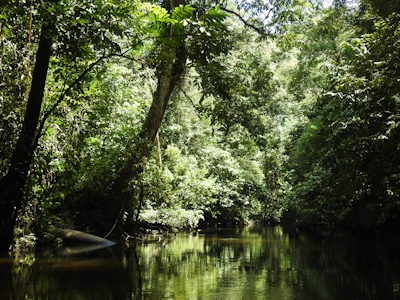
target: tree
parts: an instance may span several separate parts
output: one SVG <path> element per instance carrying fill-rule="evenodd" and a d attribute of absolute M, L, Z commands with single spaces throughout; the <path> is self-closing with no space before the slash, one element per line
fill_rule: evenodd
<path fill-rule="evenodd" d="M 50 32 L 55 29 L 51 19 L 48 24 L 43 24 L 41 30 L 39 45 L 36 56 L 36 63 L 33 74 L 31 90 L 30 90 L 26 112 L 21 132 L 19 136 L 12 156 L 7 174 L 1 179 L 0 186 L 0 196 L 2 200 L 0 204 L 0 209 L 1 213 L 0 218 L 0 235 L 1 240 L 0 249 L 4 250 L 8 248 L 12 241 L 15 220 L 18 212 L 21 206 L 21 199 L 32 158 L 36 143 L 37 128 L 43 97 L 46 79 L 51 52 L 52 40 L 50 36 Z"/>
<path fill-rule="evenodd" d="M 198 78 L 197 83 L 202 91 L 201 99 L 197 106 L 199 111 L 212 116 L 213 123 L 219 122 L 224 125 L 226 134 L 230 132 L 231 128 L 239 124 L 248 130 L 257 140 L 261 146 L 264 142 L 261 137 L 265 133 L 266 127 L 263 118 L 267 111 L 277 110 L 271 96 L 274 90 L 272 76 L 268 69 L 268 63 L 262 56 L 254 51 L 243 50 L 242 57 L 231 60 L 232 53 L 233 39 L 241 37 L 229 31 L 225 20 L 228 15 L 220 10 L 232 13 L 236 16 L 241 16 L 227 8 L 220 8 L 212 3 L 204 4 L 195 2 L 190 6 L 183 3 L 174 3 L 166 2 L 162 4 L 172 16 L 181 16 L 180 23 L 171 25 L 167 24 L 160 28 L 160 35 L 170 35 L 170 39 L 164 39 L 154 49 L 155 56 L 156 72 L 158 79 L 157 87 L 153 96 L 153 101 L 140 135 L 142 140 L 137 142 L 130 157 L 116 180 L 109 197 L 107 208 L 108 219 L 119 218 L 127 202 L 131 200 L 139 183 L 139 177 L 143 170 L 143 160 L 149 156 L 153 141 L 159 128 L 169 100 L 175 87 L 181 89 L 181 79 L 187 71 L 187 59 L 190 66 L 195 68 Z M 210 106 L 204 105 L 204 99 L 210 96 L 215 100 Z M 282 10 L 286 7 L 283 4 L 272 3 L 273 9 Z M 275 22 L 276 27 L 288 20 L 283 19 Z M 249 25 L 248 21 L 241 19 L 247 26 L 254 27 Z M 248 31 L 242 35 L 252 36 Z M 244 43 L 249 41 L 244 37 Z"/>
<path fill-rule="evenodd" d="M 398 228 L 398 189 L 396 181 L 399 172 L 391 166 L 398 166 L 397 156 L 398 146 L 397 120 L 398 110 L 398 86 L 395 82 L 399 75 L 389 53 L 398 53 L 397 45 L 395 41 L 398 29 L 398 20 L 395 13 L 387 15 L 384 19 L 369 8 L 360 10 L 354 19 L 360 27 L 353 27 L 354 35 L 347 38 L 341 45 L 338 52 L 340 59 L 329 67 L 329 82 L 324 91 L 318 98 L 310 114 L 311 120 L 298 140 L 292 162 L 296 164 L 294 194 L 302 211 L 310 211 L 314 213 L 314 218 L 321 217 L 345 222 L 366 231 L 374 229 L 380 225 L 394 229 Z"/>
<path fill-rule="evenodd" d="M 130 149 L 122 152 L 129 153 L 123 164 L 112 164 L 119 170 L 106 177 L 115 179 L 108 196 L 109 200 L 104 206 L 105 218 L 110 224 L 121 215 L 127 202 L 131 201 L 143 170 L 143 161 L 150 157 L 153 141 L 159 129 L 169 101 L 175 90 L 179 89 L 185 95 L 182 84 L 188 69 L 196 69 L 197 84 L 202 94 L 201 101 L 195 104 L 201 113 L 213 116 L 213 125 L 224 129 L 229 147 L 237 146 L 228 135 L 232 132 L 245 140 L 250 136 L 255 139 L 257 147 L 252 142 L 248 142 L 254 148 L 267 146 L 264 135 L 269 127 L 264 115 L 280 108 L 270 95 L 274 92 L 272 73 L 268 71 L 268 62 L 260 55 L 250 51 L 242 51 L 243 61 L 227 61 L 232 57 L 233 41 L 240 35 L 231 30 L 227 18 L 227 12 L 257 32 L 257 37 L 245 32 L 241 36 L 249 36 L 254 45 L 257 39 L 278 31 L 301 14 L 303 5 L 296 1 L 270 1 L 265 6 L 253 3 L 253 14 L 240 13 L 230 4 L 221 8 L 213 2 L 193 2 L 175 1 L 162 3 L 162 7 L 148 3 L 132 6 L 129 2 L 108 3 L 88 1 L 59 1 L 39 3 L 33 19 L 33 41 L 40 40 L 36 55 L 36 63 L 27 110 L 19 138 L 10 143 L 15 148 L 12 153 L 7 149 L 1 160 L 3 177 L 0 184 L 2 216 L 1 221 L 1 232 L 4 236 L 2 248 L 6 249 L 11 242 L 15 219 L 23 202 L 22 197 L 28 178 L 37 191 L 40 187 L 40 179 L 28 174 L 43 174 L 44 170 L 32 170 L 32 163 L 35 157 L 40 159 L 42 154 L 40 146 L 42 133 L 50 134 L 60 124 L 67 124 L 59 118 L 67 110 L 91 99 L 86 87 L 104 73 L 94 71 L 95 67 L 102 66 L 105 71 L 107 66 L 102 62 L 114 56 L 124 61 L 134 62 L 136 71 L 137 65 L 144 64 L 143 68 L 152 68 L 157 78 L 157 86 L 154 91 L 149 111 L 134 146 L 120 145 Z M 245 185 L 248 198 L 254 199 L 265 192 L 251 177 L 260 170 L 246 159 L 238 159 L 249 178 Z M 28 28 L 27 9 L 15 8 L 14 1 L 3 3 L 4 9 L 0 19 L 16 18 L 15 23 L 26 24 L 21 28 Z M 12 32 L 12 24 L 1 23 L 1 34 L 8 40 L 16 40 L 24 48 L 23 40 L 26 29 L 16 34 Z M 264 8 L 271 13 L 270 31 L 261 28 L 265 21 L 259 22 Z M 44 154 L 53 167 L 64 167 L 50 150 Z M 212 96 L 215 106 L 207 106 L 205 100 Z M 51 198 L 64 197 L 67 193 L 61 190 Z M 239 8 L 245 7 L 248 3 L 237 3 Z M 46 128 L 46 124 L 51 124 L 53 128 Z M 258 192 L 252 193 L 255 185 Z M 7 130 L 15 133 L 16 128 Z M 11 101 L 12 96 L 7 95 L 7 99 Z M 136 126 L 132 134 L 136 134 Z M 35 41 L 32 47 L 36 49 Z M 19 90 L 17 96 L 22 96 Z"/>
<path fill-rule="evenodd" d="M 127 201 L 131 200 L 135 190 L 135 183 L 143 170 L 143 159 L 149 156 L 153 142 L 159 129 L 171 95 L 175 87 L 181 83 L 181 77 L 185 74 L 187 58 L 191 55 L 187 53 L 186 38 L 187 34 L 193 38 L 197 35 L 203 36 L 210 35 L 206 30 L 210 30 L 212 26 L 219 27 L 225 26 L 220 22 L 224 20 L 225 15 L 218 12 L 218 7 L 206 10 L 205 14 L 199 15 L 200 20 L 192 19 L 194 15 L 192 7 L 183 1 L 171 2 L 166 1 L 163 5 L 168 11 L 172 18 L 176 21 L 171 24 L 165 24 L 160 29 L 160 34 L 163 38 L 153 51 L 156 57 L 156 64 L 157 86 L 153 95 L 153 100 L 140 134 L 140 139 L 136 145 L 131 151 L 131 155 L 128 159 L 125 165 L 119 174 L 110 193 L 106 211 L 109 219 L 119 217 L 118 211 L 123 211 Z M 215 47 L 213 39 L 208 39 L 208 41 L 203 47 L 211 46 Z M 195 26 L 185 26 L 189 22 Z M 205 25 L 199 27 L 195 22 Z"/>
<path fill-rule="evenodd" d="M 127 10 L 123 8 L 116 8 L 106 5 L 95 5 L 91 1 L 80 3 L 71 2 L 66 3 L 59 1 L 50 1 L 38 4 L 38 18 L 34 20 L 39 24 L 33 28 L 36 33 L 40 27 L 38 48 L 36 52 L 35 63 L 27 105 L 20 132 L 9 162 L 8 170 L 0 182 L 0 231 L 1 249 L 6 250 L 12 242 L 14 224 L 22 203 L 22 197 L 35 150 L 45 123 L 49 116 L 76 85 L 81 84 L 85 76 L 104 59 L 120 52 L 120 47 L 108 37 L 116 34 L 120 35 L 123 29 L 116 23 L 110 22 L 109 16 L 122 17 L 127 16 Z M 67 78 L 63 77 L 64 85 L 58 99 L 42 116 L 40 120 L 45 90 L 45 85 L 52 55 L 61 62 L 75 62 L 77 56 L 95 60 L 92 62 L 85 61 L 82 67 L 78 62 L 75 66 L 85 68 L 72 82 Z M 15 5 L 14 0 L 2 4 L 6 12 L 1 15 L 3 19 L 13 18 L 13 12 L 25 13 L 19 9 L 14 9 Z M 7 37 L 13 35 L 12 28 L 2 23 L 2 30 Z M 90 41 L 96 47 L 90 47 L 86 41 Z M 96 50 L 97 46 L 102 50 Z"/>

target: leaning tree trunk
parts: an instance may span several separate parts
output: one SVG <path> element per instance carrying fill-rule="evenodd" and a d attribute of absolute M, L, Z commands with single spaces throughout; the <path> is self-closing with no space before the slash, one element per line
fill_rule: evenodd
<path fill-rule="evenodd" d="M 171 95 L 174 88 L 180 80 L 184 72 L 187 58 L 183 41 L 181 45 L 172 49 L 170 59 L 168 63 L 161 65 L 164 67 L 158 70 L 158 81 L 157 88 L 153 95 L 153 101 L 140 134 L 140 140 L 132 150 L 129 158 L 114 184 L 108 198 L 107 206 L 104 212 L 105 219 L 111 222 L 119 217 L 127 202 L 132 199 L 136 184 L 138 178 L 143 171 L 143 160 L 147 158 L 151 153 L 152 145 L 159 129 Z"/>
<path fill-rule="evenodd" d="M 9 168 L 7 174 L 0 180 L 0 251 L 4 251 L 8 249 L 13 241 L 13 231 L 18 212 L 21 207 L 22 197 L 33 155 L 35 146 L 35 141 L 37 134 L 37 129 L 42 103 L 51 52 L 52 41 L 47 35 L 45 28 L 42 28 L 42 32 L 37 52 L 30 93 L 28 100 L 27 108 L 22 128 L 12 155 Z"/>

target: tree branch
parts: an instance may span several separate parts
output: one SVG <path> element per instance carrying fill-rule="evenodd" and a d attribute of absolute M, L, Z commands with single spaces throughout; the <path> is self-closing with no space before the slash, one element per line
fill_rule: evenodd
<path fill-rule="evenodd" d="M 97 65 L 103 60 L 113 57 L 121 57 L 127 59 L 131 59 L 136 60 L 125 55 L 128 52 L 144 41 L 148 39 L 159 38 L 165 38 L 171 36 L 161 36 L 159 37 L 146 37 L 140 40 L 130 47 L 124 51 L 120 53 L 112 53 L 107 55 L 103 55 L 94 62 L 77 78 L 70 84 L 66 90 L 62 92 L 57 101 L 44 115 L 42 120 L 40 123 L 34 143 L 33 151 L 37 147 L 39 139 L 45 123 L 48 118 L 54 111 L 58 106 L 64 99 L 66 95 L 70 92 L 73 87 L 77 84 Z M 176 36 L 187 36 L 185 35 L 173 35 Z"/>
<path fill-rule="evenodd" d="M 45 113 L 41 122 L 40 123 L 38 131 L 35 140 L 33 149 L 36 149 L 42 131 L 45 123 L 48 118 L 54 111 L 57 107 L 64 99 L 66 95 L 70 92 L 72 88 L 82 80 L 90 71 L 104 59 L 110 58 L 111 57 L 115 55 L 113 54 L 108 54 L 110 55 L 102 56 L 99 58 L 93 63 L 77 78 L 69 85 L 67 89 L 62 92 L 58 99 L 49 110 Z"/>
<path fill-rule="evenodd" d="M 270 36 L 270 34 L 262 29 L 258 27 L 251 24 L 246 20 L 238 13 L 229 9 L 222 7 L 220 7 L 220 9 L 226 12 L 234 15 L 240 19 L 245 25 L 251 28 L 261 35 L 268 36 Z"/>
<path fill-rule="evenodd" d="M 195 105 L 193 101 L 190 97 L 188 94 L 187 96 L 187 94 L 179 84 L 176 84 L 176 85 L 181 91 L 184 95 L 191 103 L 196 110 L 198 110 L 197 106 Z"/>

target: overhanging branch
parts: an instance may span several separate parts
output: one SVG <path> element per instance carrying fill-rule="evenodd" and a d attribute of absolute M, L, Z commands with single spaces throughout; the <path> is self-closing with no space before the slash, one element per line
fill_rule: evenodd
<path fill-rule="evenodd" d="M 63 90 L 58 99 L 53 105 L 44 115 L 40 123 L 38 131 L 35 139 L 34 146 L 32 149 L 36 149 L 39 139 L 45 123 L 48 118 L 54 111 L 57 107 L 64 99 L 66 95 L 70 92 L 73 87 L 77 84 L 97 65 L 103 60 L 111 57 L 115 55 L 113 54 L 108 54 L 110 55 L 102 56 L 99 58 L 94 62 L 78 77 L 69 85 L 67 89 Z"/>
<path fill-rule="evenodd" d="M 232 10 L 222 7 L 220 7 L 220 9 L 226 12 L 234 15 L 240 19 L 245 25 L 251 28 L 261 35 L 267 36 L 271 36 L 270 35 L 269 33 L 254 25 L 250 23 L 246 20 L 238 13 Z"/>
<path fill-rule="evenodd" d="M 34 143 L 34 147 L 31 149 L 36 149 L 41 133 L 48 118 L 54 111 L 58 106 L 64 99 L 66 95 L 70 92 L 72 88 L 76 85 L 96 66 L 102 61 L 109 58 L 118 56 L 119 57 L 129 58 L 124 55 L 133 49 L 145 40 L 149 38 L 149 37 L 140 40 L 133 45 L 128 49 L 120 53 L 113 53 L 99 57 L 96 61 L 91 64 L 86 70 L 82 72 L 80 76 L 75 79 L 68 87 L 67 89 L 63 90 L 58 99 L 48 111 L 44 115 L 40 123 Z"/>
<path fill-rule="evenodd" d="M 198 108 L 190 97 L 183 89 L 179 84 L 175 85 L 179 88 L 184 95 L 191 103 L 196 110 L 198 110 Z"/>

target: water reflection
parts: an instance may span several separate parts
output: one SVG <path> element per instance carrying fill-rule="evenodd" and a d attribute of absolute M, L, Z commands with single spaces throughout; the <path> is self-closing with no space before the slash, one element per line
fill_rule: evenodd
<path fill-rule="evenodd" d="M 110 245 L 104 244 L 77 244 L 79 245 L 75 245 L 64 247 L 62 247 L 58 252 L 60 255 L 67 256 L 93 251 L 104 248 L 110 247 Z"/>
<path fill-rule="evenodd" d="M 305 299 L 309 300 L 326 299 L 400 299 L 399 285 L 400 277 L 399 244 L 392 240 L 388 242 L 360 240 L 336 234 L 331 239 L 321 240 L 299 233 L 293 228 L 274 227 L 250 228 L 226 229 L 204 231 L 196 236 L 181 234 L 176 237 L 152 244 L 138 244 L 126 249 L 119 245 L 106 249 L 63 257 L 51 250 L 36 253 L 35 262 L 30 266 L 0 258 L 0 299 L 231 299 Z"/>

